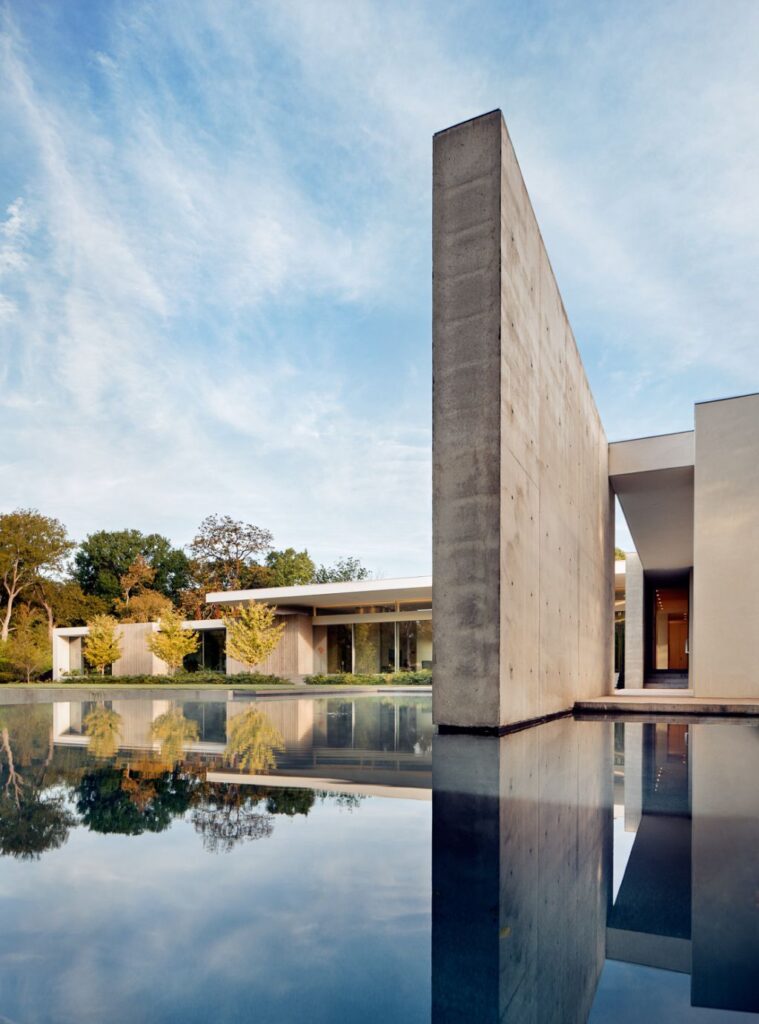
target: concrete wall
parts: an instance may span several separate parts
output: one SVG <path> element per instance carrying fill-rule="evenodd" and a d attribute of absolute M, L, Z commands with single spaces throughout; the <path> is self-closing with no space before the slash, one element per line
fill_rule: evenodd
<path fill-rule="evenodd" d="M 759 676 L 756 637 L 759 620 L 759 574 L 754 570 L 759 561 L 759 394 L 727 400 L 698 404 L 695 411 L 695 451 L 693 614 L 693 644 L 691 658 L 691 682 L 696 697 L 759 697 Z"/>
<path fill-rule="evenodd" d="M 636 553 L 628 553 L 626 560 L 625 621 L 624 688 L 642 688 L 644 684 L 644 574 L 640 559 Z"/>
<path fill-rule="evenodd" d="M 613 668 L 613 511 L 608 478 L 608 446 L 502 115 L 497 111 L 435 135 L 433 165 L 433 601 L 435 612 L 435 720 L 439 724 L 467 727 L 497 727 L 562 711 L 580 698 L 609 692 Z"/>

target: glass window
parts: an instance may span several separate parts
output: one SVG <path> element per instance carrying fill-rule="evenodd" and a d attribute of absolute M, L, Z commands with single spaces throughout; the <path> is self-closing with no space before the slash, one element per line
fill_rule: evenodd
<path fill-rule="evenodd" d="M 399 667 L 401 671 L 416 671 L 432 668 L 432 620 L 422 620 L 422 621 L 399 622 Z"/>
<path fill-rule="evenodd" d="M 327 626 L 327 671 L 332 674 L 339 673 L 350 673 L 352 669 L 352 633 L 350 625 Z"/>
<path fill-rule="evenodd" d="M 386 673 L 395 671 L 395 622 L 381 622 L 379 623 L 355 623 L 354 628 L 355 656 L 355 669 L 356 673 L 374 674 L 379 673 Z"/>

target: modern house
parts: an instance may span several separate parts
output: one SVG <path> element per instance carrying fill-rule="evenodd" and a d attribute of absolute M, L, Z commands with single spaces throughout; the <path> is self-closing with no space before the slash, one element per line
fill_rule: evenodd
<path fill-rule="evenodd" d="M 217 609 L 220 616 L 231 606 L 257 602 L 275 606 L 279 619 L 285 623 L 285 630 L 277 648 L 256 670 L 292 678 L 309 674 L 353 672 L 371 674 L 432 668 L 432 577 L 409 578 L 322 584 L 210 593 L 206 601 Z M 226 654 L 223 618 L 187 621 L 184 626 L 198 631 L 201 642 L 198 652 L 186 660 L 186 668 L 225 671 L 229 676 L 248 670 Z M 148 634 L 158 629 L 157 623 L 122 624 L 122 657 L 113 664 L 113 676 L 166 673 L 166 665 L 149 652 L 146 642 Z M 53 678 L 82 670 L 82 642 L 88 627 L 56 628 L 53 640 Z"/>

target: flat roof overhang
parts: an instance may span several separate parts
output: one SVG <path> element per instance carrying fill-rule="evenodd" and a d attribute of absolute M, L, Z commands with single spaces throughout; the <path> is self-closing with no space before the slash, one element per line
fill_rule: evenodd
<path fill-rule="evenodd" d="M 250 602 L 263 602 L 274 605 L 290 604 L 321 608 L 432 601 L 432 576 L 397 579 L 352 581 L 344 583 L 312 584 L 286 587 L 256 589 L 209 593 L 205 600 L 211 604 L 226 604 Z"/>
<path fill-rule="evenodd" d="M 693 564 L 694 450 L 694 431 L 609 443 L 609 475 L 613 489 L 619 500 L 643 567 L 647 570 L 676 570 L 690 568 Z"/>

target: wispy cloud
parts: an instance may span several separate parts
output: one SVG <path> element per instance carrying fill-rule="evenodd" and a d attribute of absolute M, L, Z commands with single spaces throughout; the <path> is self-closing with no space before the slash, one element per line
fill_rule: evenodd
<path fill-rule="evenodd" d="M 390 572 L 419 572 L 429 567 L 430 491 L 430 135 L 439 128 L 498 105 L 504 108 L 599 405 L 612 437 L 686 426 L 693 398 L 759 384 L 755 353 L 759 301 L 753 268 L 759 265 L 759 141 L 755 126 L 757 7 L 735 0 L 729 21 L 708 2 L 638 5 L 634 12 L 615 5 L 427 4 L 339 0 L 155 5 L 108 0 L 83 32 L 65 8 L 7 8 L 3 21 L 0 119 L 14 146 L 0 186 L 0 408 L 7 440 L 0 453 L 3 505 L 35 503 L 64 519 L 77 535 L 102 525 L 159 528 L 181 543 L 207 512 L 224 511 L 272 527 L 280 544 L 307 544 L 319 559 L 353 552 Z"/>

